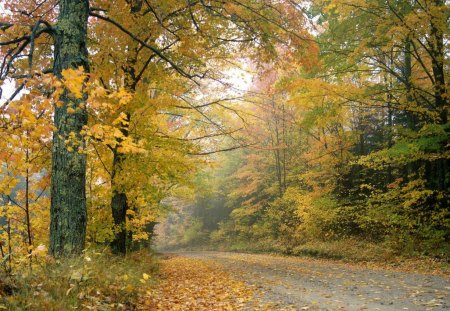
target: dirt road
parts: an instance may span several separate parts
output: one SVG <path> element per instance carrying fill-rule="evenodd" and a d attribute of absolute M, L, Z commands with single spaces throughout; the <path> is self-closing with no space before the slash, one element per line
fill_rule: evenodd
<path fill-rule="evenodd" d="M 388 311 L 415 310 L 450 310 L 450 279 L 446 277 L 380 270 L 373 270 L 345 265 L 340 263 L 324 262 L 299 258 L 289 258 L 277 256 L 218 252 L 183 252 L 176 255 L 203 261 L 214 262 L 237 279 L 242 280 L 254 288 L 258 289 L 258 299 L 265 303 L 270 303 L 274 310 L 382 310 Z"/>

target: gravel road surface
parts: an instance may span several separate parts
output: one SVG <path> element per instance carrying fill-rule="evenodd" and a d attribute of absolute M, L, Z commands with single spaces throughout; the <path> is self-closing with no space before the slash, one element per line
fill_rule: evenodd
<path fill-rule="evenodd" d="M 413 310 L 450 310 L 450 281 L 448 277 L 382 270 L 375 270 L 339 263 L 301 258 L 253 254 L 217 252 L 180 252 L 176 255 L 203 260 L 212 261 L 222 267 L 236 278 L 244 281 L 251 286 L 257 289 L 259 302 L 268 303 L 276 310 L 383 310 L 390 311 Z"/>

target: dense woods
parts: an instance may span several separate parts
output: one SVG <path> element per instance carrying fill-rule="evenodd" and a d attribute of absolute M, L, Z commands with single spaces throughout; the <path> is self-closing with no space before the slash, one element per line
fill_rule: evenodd
<path fill-rule="evenodd" d="M 240 1 L 72 0 L 16 1 L 2 0 L 0 27 L 0 267 L 5 275 L 13 275 L 22 269 L 38 269 L 52 258 L 86 258 L 88 251 L 125 256 L 149 247 L 156 230 L 158 246 L 165 248 L 198 248 L 259 251 L 368 260 L 426 256 L 447 262 L 450 249 L 450 219 L 449 26 L 450 9 L 445 0 L 386 0 Z M 109 275 L 113 286 L 122 279 Z"/>
<path fill-rule="evenodd" d="M 162 242 L 168 246 L 183 246 L 207 244 L 242 250 L 251 249 L 299 254 L 309 253 L 327 256 L 360 256 L 367 259 L 383 256 L 424 254 L 447 258 L 449 237 L 449 191 L 448 56 L 448 8 L 443 2 L 365 1 L 346 3 L 339 1 L 319 1 L 312 4 L 308 13 L 315 18 L 316 39 L 320 50 L 317 61 L 309 66 L 294 66 L 290 61 L 288 68 L 269 63 L 261 70 L 248 98 L 253 103 L 245 106 L 250 117 L 241 136 L 255 144 L 251 148 L 215 157 L 219 164 L 198 174 L 196 198 L 181 210 L 164 228 Z M 185 229 L 177 229 L 182 223 Z"/>

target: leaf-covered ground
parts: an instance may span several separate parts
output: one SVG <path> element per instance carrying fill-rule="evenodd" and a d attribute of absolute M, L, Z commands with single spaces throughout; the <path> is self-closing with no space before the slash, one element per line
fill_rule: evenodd
<path fill-rule="evenodd" d="M 413 310 L 449 310 L 450 279 L 444 275 L 440 276 L 382 269 L 376 269 L 327 261 L 264 255 L 259 255 L 213 252 L 189 252 L 171 256 L 162 262 L 159 286 L 152 290 L 142 299 L 141 310 L 380 310 L 384 311 Z"/>
<path fill-rule="evenodd" d="M 7 278 L 0 276 L 0 310 L 123 310 L 165 310 L 205 311 L 226 310 L 260 311 L 305 310 L 376 310 L 387 311 L 416 310 L 427 311 L 450 310 L 450 279 L 444 270 L 434 269 L 442 275 L 426 273 L 419 274 L 391 268 L 351 264 L 341 262 L 292 257 L 218 252 L 187 252 L 167 255 L 160 260 L 148 252 L 135 253 L 125 258 L 92 252 L 83 257 L 61 262 L 49 262 L 40 268 L 36 265 L 33 272 Z"/>
<path fill-rule="evenodd" d="M 218 264 L 212 261 L 176 256 L 170 256 L 161 262 L 161 268 L 159 277 L 160 281 L 154 289 L 148 291 L 142 300 L 138 310 L 203 310 L 207 311 L 220 310 L 273 310 L 273 304 L 269 303 L 261 303 L 258 296 L 262 293 L 257 289 L 255 285 L 251 285 L 237 278 L 225 270 Z"/>

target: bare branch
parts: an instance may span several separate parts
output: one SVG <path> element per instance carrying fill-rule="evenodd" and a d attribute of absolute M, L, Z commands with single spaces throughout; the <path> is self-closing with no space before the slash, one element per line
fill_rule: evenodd
<path fill-rule="evenodd" d="M 215 137 L 228 136 L 237 132 L 241 131 L 244 128 L 239 128 L 228 132 L 222 133 L 223 132 L 219 133 L 210 134 L 203 136 L 191 138 L 186 138 L 170 137 L 169 135 L 159 132 L 157 133 L 162 135 L 160 137 L 164 138 L 173 139 L 181 141 L 196 141 L 211 138 Z"/>
<path fill-rule="evenodd" d="M 241 145 L 240 145 L 222 149 L 210 151 L 203 152 L 197 153 L 187 153 L 190 155 L 198 156 L 202 156 L 209 155 L 222 152 L 226 152 L 235 150 L 243 148 L 250 147 L 256 145 L 256 143 L 251 144 Z"/>

